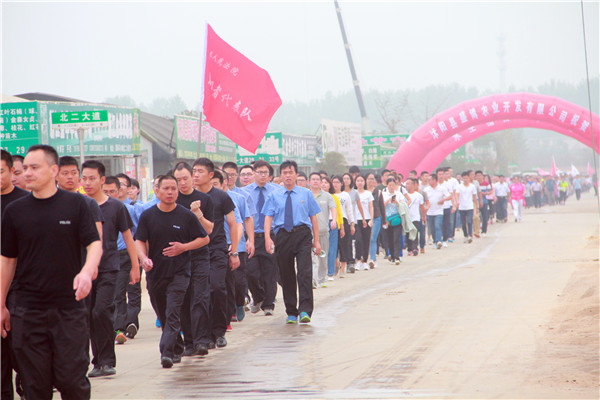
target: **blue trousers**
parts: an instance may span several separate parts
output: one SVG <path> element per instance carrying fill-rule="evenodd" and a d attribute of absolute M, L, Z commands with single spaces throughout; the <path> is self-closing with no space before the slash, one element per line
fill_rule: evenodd
<path fill-rule="evenodd" d="M 375 217 L 377 218 L 373 218 L 373 224 L 371 233 L 370 246 L 370 256 L 371 260 L 375 261 L 376 259 L 377 252 L 378 248 L 377 240 L 378 240 L 379 233 L 381 229 L 381 217 Z"/>
<path fill-rule="evenodd" d="M 433 242 L 436 243 L 442 240 L 442 229 L 443 215 L 435 215 L 433 216 L 427 215 L 428 226 L 432 236 Z"/>
<path fill-rule="evenodd" d="M 337 227 L 336 229 L 330 229 L 329 234 L 329 251 L 327 254 L 327 260 L 328 270 L 327 274 L 330 276 L 335 276 L 335 262 L 337 257 L 338 251 L 338 231 Z"/>

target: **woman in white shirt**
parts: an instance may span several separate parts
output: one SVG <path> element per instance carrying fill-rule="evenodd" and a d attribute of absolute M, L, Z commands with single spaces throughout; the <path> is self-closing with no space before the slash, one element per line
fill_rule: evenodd
<path fill-rule="evenodd" d="M 334 176 L 332 179 L 333 186 L 335 194 L 339 198 L 342 208 L 343 223 L 345 235 L 340 237 L 338 243 L 340 267 L 339 275 L 342 279 L 346 272 L 346 267 L 348 262 L 353 260 L 352 255 L 352 236 L 355 232 L 355 228 L 352 202 L 348 193 L 344 191 L 344 184 L 342 178 L 339 176 Z"/>
<path fill-rule="evenodd" d="M 363 215 L 359 214 L 357 206 L 354 210 L 357 216 L 356 235 L 356 250 L 357 270 L 368 270 L 369 268 L 367 262 L 369 258 L 369 251 L 372 222 L 372 218 L 374 211 L 373 204 L 374 198 L 371 192 L 365 188 L 366 184 L 366 180 L 364 176 L 358 175 L 355 180 L 356 189 L 359 195 L 359 202 L 361 203 L 363 211 Z"/>

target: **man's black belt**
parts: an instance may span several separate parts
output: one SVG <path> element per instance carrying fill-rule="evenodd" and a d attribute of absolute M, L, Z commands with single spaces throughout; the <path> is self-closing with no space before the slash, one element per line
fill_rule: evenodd
<path fill-rule="evenodd" d="M 254 236 L 256 238 L 263 238 L 265 237 L 265 233 L 263 232 L 259 232 L 261 233 L 255 233 Z M 275 235 L 274 234 L 272 230 L 271 232 L 271 236 Z"/>

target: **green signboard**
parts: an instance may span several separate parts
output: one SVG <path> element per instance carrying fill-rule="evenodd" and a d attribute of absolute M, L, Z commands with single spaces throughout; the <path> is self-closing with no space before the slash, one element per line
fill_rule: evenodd
<path fill-rule="evenodd" d="M 108 110 L 97 110 L 95 111 L 80 111 L 58 112 L 52 113 L 52 124 L 54 128 L 60 128 L 65 127 L 69 128 L 75 125 L 88 128 L 95 127 L 108 127 Z"/>
<path fill-rule="evenodd" d="M 195 117 L 176 115 L 174 119 L 177 154 L 177 158 L 194 159 L 201 157 L 205 157 L 210 159 L 214 162 L 222 163 L 235 160 L 236 156 L 236 146 L 234 142 L 210 126 L 207 122 L 203 122 L 200 137 L 200 152 L 198 152 L 199 122 L 199 118 Z"/>
<path fill-rule="evenodd" d="M 381 168 L 381 154 L 379 145 L 362 145 L 362 168 Z"/>
<path fill-rule="evenodd" d="M 408 139 L 409 135 L 407 134 L 395 134 L 391 135 L 374 135 L 362 136 L 362 145 L 388 145 L 391 147 L 398 147 Z"/>
<path fill-rule="evenodd" d="M 2 148 L 14 155 L 19 154 L 25 154 L 29 147 L 40 143 L 38 112 L 38 107 L 36 102 L 20 102 L 18 103 L 2 103 L 0 106 L 0 140 Z"/>
<path fill-rule="evenodd" d="M 175 115 L 174 120 L 174 125 L 176 141 L 176 150 L 177 158 L 192 159 L 196 159 L 198 155 L 199 129 L 199 118 Z"/>
<path fill-rule="evenodd" d="M 282 132 L 267 132 L 261 142 L 255 154 L 253 154 L 237 145 L 237 161 L 238 165 L 245 165 L 261 159 L 275 165 L 281 164 L 283 156 L 282 155 Z"/>
<path fill-rule="evenodd" d="M 44 102 L 40 102 L 39 106 L 42 140 L 55 148 L 60 155 L 79 156 L 79 139 L 77 131 L 77 127 L 84 127 L 84 151 L 86 155 L 97 156 L 112 156 L 135 155 L 140 153 L 140 119 L 139 110 L 130 108 L 95 104 Z M 83 118 L 91 118 L 101 119 L 105 117 L 108 123 L 104 122 L 104 126 L 99 126 L 101 121 L 92 121 L 92 127 L 85 127 L 88 121 Z M 69 120 L 74 122 L 61 121 L 61 119 Z M 58 118 L 55 125 L 53 118 Z M 62 117 L 62 114 L 67 114 L 67 117 Z M 78 118 L 82 121 L 74 121 Z"/>

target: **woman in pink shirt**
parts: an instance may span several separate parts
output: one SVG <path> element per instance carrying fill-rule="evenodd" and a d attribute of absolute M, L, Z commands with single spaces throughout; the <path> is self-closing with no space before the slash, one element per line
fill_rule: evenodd
<path fill-rule="evenodd" d="M 512 184 L 510 185 L 511 203 L 512 208 L 515 219 L 515 222 L 521 222 L 522 218 L 522 212 L 524 204 L 524 197 L 525 187 L 520 181 L 518 176 L 514 176 L 512 179 Z"/>

